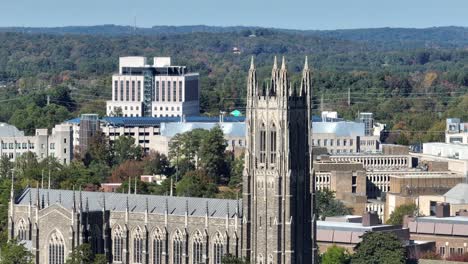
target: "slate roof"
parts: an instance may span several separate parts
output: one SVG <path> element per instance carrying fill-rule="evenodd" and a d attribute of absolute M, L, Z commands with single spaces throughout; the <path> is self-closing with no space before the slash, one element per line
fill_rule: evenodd
<path fill-rule="evenodd" d="M 225 218 L 229 210 L 229 218 L 234 218 L 238 209 L 240 218 L 242 215 L 242 200 L 216 199 L 206 198 L 184 197 L 166 196 L 116 193 L 94 192 L 82 191 L 81 193 L 83 208 L 86 208 L 86 200 L 88 200 L 89 211 L 101 211 L 103 207 L 103 201 L 105 197 L 106 210 L 115 211 L 126 211 L 127 203 L 127 197 L 130 212 L 145 212 L 146 208 L 146 200 L 148 203 L 149 213 L 158 214 L 165 214 L 166 203 L 167 205 L 169 214 L 184 216 L 188 205 L 189 216 L 205 216 L 207 206 L 210 217 L 219 218 Z M 49 190 L 39 188 L 39 199 L 44 199 L 47 205 L 47 192 L 49 196 L 50 205 L 58 203 L 68 209 L 73 209 L 73 197 L 75 196 L 77 209 L 79 205 L 80 195 L 80 191 L 75 191 L 75 195 L 72 190 L 59 190 L 53 189 Z M 16 204 L 21 205 L 28 205 L 31 197 L 31 204 L 36 204 L 37 188 L 26 188 L 15 200 Z"/>

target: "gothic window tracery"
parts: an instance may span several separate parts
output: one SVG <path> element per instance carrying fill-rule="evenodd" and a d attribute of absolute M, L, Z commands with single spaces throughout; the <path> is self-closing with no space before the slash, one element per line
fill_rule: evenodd
<path fill-rule="evenodd" d="M 123 231 L 121 227 L 119 226 L 117 226 L 113 231 L 113 261 L 116 262 L 120 262 L 122 261 L 123 243 Z"/>
<path fill-rule="evenodd" d="M 62 235 L 56 231 L 54 231 L 51 235 L 48 244 L 49 251 L 48 249 L 49 255 L 49 264 L 64 264 L 64 251 L 65 253 L 64 245 L 64 241 Z"/>
<path fill-rule="evenodd" d="M 262 124 L 260 128 L 260 144 L 259 155 L 260 163 L 265 163 L 266 161 L 266 131 L 265 126 L 262 122 Z"/>
<path fill-rule="evenodd" d="M 182 264 L 182 256 L 183 240 L 182 233 L 178 230 L 177 230 L 174 235 L 173 240 L 173 264 Z"/>
<path fill-rule="evenodd" d="M 274 166 L 276 162 L 277 152 L 277 132 L 275 124 L 273 123 L 270 129 L 270 164 Z"/>
<path fill-rule="evenodd" d="M 153 238 L 153 264 L 162 264 L 163 258 L 162 259 L 163 250 L 164 238 L 164 234 L 158 229 L 155 234 Z"/>
<path fill-rule="evenodd" d="M 18 224 L 18 240 L 29 240 L 29 235 L 28 237 L 29 229 L 25 220 L 21 218 Z"/>
<path fill-rule="evenodd" d="M 137 228 L 135 231 L 133 239 L 133 262 L 136 263 L 142 263 L 143 261 L 143 236 L 142 232 L 140 228 Z"/>
<path fill-rule="evenodd" d="M 214 264 L 221 264 L 222 258 L 224 254 L 224 240 L 221 234 L 219 233 L 217 233 L 214 238 L 213 247 L 213 256 Z"/>
<path fill-rule="evenodd" d="M 204 263 L 203 260 L 203 238 L 202 234 L 198 231 L 197 231 L 193 239 L 193 264 L 199 264 Z"/>

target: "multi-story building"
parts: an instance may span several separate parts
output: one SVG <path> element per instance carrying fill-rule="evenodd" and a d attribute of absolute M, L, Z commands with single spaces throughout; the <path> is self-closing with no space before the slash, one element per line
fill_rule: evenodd
<path fill-rule="evenodd" d="M 449 170 L 468 176 L 468 145 L 451 143 L 443 143 L 436 142 L 432 143 L 423 143 L 423 153 L 412 153 L 411 155 L 421 161 L 434 162 L 440 162 L 447 163 Z"/>
<path fill-rule="evenodd" d="M 9 239 L 16 238 L 27 246 L 33 254 L 32 262 L 36 264 L 45 263 L 63 264 L 71 252 L 83 243 L 89 243 L 94 254 L 103 254 L 108 263 L 140 264 L 145 263 L 206 263 L 221 264 L 223 255 L 230 254 L 237 257 L 246 257 L 250 263 L 268 263 L 315 264 L 317 247 L 314 238 L 314 190 L 310 189 L 313 169 L 310 161 L 311 151 L 309 144 L 310 123 L 311 73 L 306 62 L 303 72 L 301 90 L 296 93 L 290 83 L 284 59 L 280 70 L 275 62 L 272 75 L 275 85 L 266 93 L 259 89 L 253 60 L 249 73 L 247 91 L 247 134 L 245 158 L 246 169 L 243 178 L 242 200 L 217 199 L 95 192 L 27 188 L 16 196 L 12 183 L 10 195 L 8 226 Z"/>
<path fill-rule="evenodd" d="M 66 124 L 56 125 L 52 130 L 51 134 L 48 133 L 48 129 L 36 129 L 34 136 L 25 136 L 23 131 L 18 130 L 16 127 L 1 122 L 0 127 L 0 143 L 1 141 L 0 155 L 8 157 L 11 161 L 15 161 L 18 157 L 27 152 L 35 153 L 38 159 L 41 160 L 47 157 L 55 157 L 61 164 L 68 164 L 73 157 L 73 138 L 72 127 Z"/>
<path fill-rule="evenodd" d="M 156 151 L 167 155 L 169 148 L 169 142 L 175 134 L 189 131 L 196 128 L 207 129 L 211 129 L 218 124 L 224 132 L 228 150 L 232 151 L 245 149 L 245 117 L 224 117 L 220 118 L 214 117 L 192 116 L 185 116 L 183 117 L 105 117 L 99 120 L 100 127 L 99 130 L 108 137 L 111 142 L 117 139 L 121 136 L 128 136 L 135 139 L 135 143 L 141 146 L 145 152 Z M 82 122 L 80 118 L 76 118 L 65 122 L 73 126 L 74 136 L 74 146 L 79 147 L 82 142 L 80 138 L 82 131 L 81 126 Z"/>
<path fill-rule="evenodd" d="M 460 119 L 458 118 L 448 118 L 447 120 L 446 118 L 446 123 L 445 142 L 448 143 L 453 143 L 468 144 L 468 123 L 462 123 Z"/>
<path fill-rule="evenodd" d="M 368 136 L 373 135 L 374 121 L 373 113 L 365 112 L 361 112 L 363 113 L 359 113 L 358 120 L 364 124 L 365 131 L 365 135 Z"/>
<path fill-rule="evenodd" d="M 148 65 L 146 57 L 121 57 L 119 60 L 119 72 L 112 76 L 112 100 L 107 101 L 107 116 L 113 116 L 136 117 L 175 117 L 185 115 L 199 115 L 199 73 L 188 73 L 186 66 L 177 66 L 171 65 L 171 58 L 167 57 L 155 57 L 153 60 L 153 65 Z"/>
<path fill-rule="evenodd" d="M 434 216 L 430 216 L 410 217 L 405 220 L 404 226 L 410 229 L 410 239 L 421 241 L 434 241 L 435 243 L 436 252 L 443 258 L 445 258 L 456 255 L 462 255 L 468 252 L 468 214 L 466 211 L 462 211 L 459 216 L 450 216 L 450 204 L 444 203 L 440 203 L 436 205 Z"/>

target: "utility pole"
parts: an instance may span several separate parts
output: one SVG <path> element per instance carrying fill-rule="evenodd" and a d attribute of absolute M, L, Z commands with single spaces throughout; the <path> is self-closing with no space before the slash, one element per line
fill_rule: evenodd
<path fill-rule="evenodd" d="M 351 101 L 350 88 L 348 88 L 348 106 L 350 106 L 351 105 Z"/>
<path fill-rule="evenodd" d="M 324 109 L 324 97 L 322 92 L 321 96 L 320 109 L 321 113 L 323 113 Z"/>

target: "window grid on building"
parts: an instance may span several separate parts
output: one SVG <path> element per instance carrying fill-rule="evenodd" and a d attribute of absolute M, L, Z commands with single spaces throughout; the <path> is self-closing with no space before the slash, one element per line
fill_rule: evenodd
<path fill-rule="evenodd" d="M 48 248 L 49 246 L 49 264 L 64 264 L 64 241 L 60 234 L 59 235 L 56 231 L 51 236 L 50 238 Z"/>
<path fill-rule="evenodd" d="M 118 81 L 114 81 L 114 101 L 117 101 L 118 93 Z"/>
<path fill-rule="evenodd" d="M 163 80 L 161 83 L 161 93 L 162 91 L 161 96 L 161 101 L 163 101 L 164 103 L 165 99 L 165 83 Z"/>
<path fill-rule="evenodd" d="M 275 125 L 273 124 L 271 128 L 270 135 L 270 162 L 272 165 L 276 162 L 277 144 L 277 134 Z"/>
<path fill-rule="evenodd" d="M 215 238 L 214 244 L 213 247 L 213 256 L 214 264 L 220 264 L 222 263 L 222 259 L 224 252 L 224 248 L 222 235 L 218 233 Z"/>
<path fill-rule="evenodd" d="M 176 81 L 173 81 L 173 101 L 176 102 L 177 100 L 176 91 L 177 93 L 176 85 Z"/>
<path fill-rule="evenodd" d="M 178 97 L 180 103 L 181 101 L 182 103 L 182 96 L 183 92 L 182 88 L 183 90 L 182 85 L 182 81 L 179 81 L 179 88 L 178 86 L 179 90 L 179 99 Z"/>
<path fill-rule="evenodd" d="M 137 101 L 141 101 L 141 81 L 138 81 L 137 84 Z"/>
<path fill-rule="evenodd" d="M 171 100 L 171 83 L 169 80 L 167 83 L 167 88 L 168 92 L 167 97 L 167 101 L 170 102 Z"/>
<path fill-rule="evenodd" d="M 126 94 L 126 98 L 125 96 L 126 101 L 129 101 L 130 97 L 129 98 L 130 86 L 128 79 L 126 82 L 126 90 L 125 88 Z"/>
<path fill-rule="evenodd" d="M 124 82 L 122 81 L 120 81 L 120 101 L 124 101 Z"/>
<path fill-rule="evenodd" d="M 173 264 L 182 264 L 182 251 L 183 245 L 182 236 L 180 232 L 181 231 L 177 231 L 173 239 Z"/>
<path fill-rule="evenodd" d="M 203 260 L 203 238 L 200 233 L 198 231 L 193 240 L 193 264 L 200 264 L 204 263 Z"/>
<path fill-rule="evenodd" d="M 135 93 L 136 95 L 135 90 L 135 81 L 132 81 L 132 88 L 131 86 L 132 92 L 131 91 L 132 95 L 132 101 L 135 101 Z"/>
<path fill-rule="evenodd" d="M 120 262 L 122 261 L 123 241 L 123 232 L 121 228 L 119 227 L 118 226 L 114 232 L 113 239 L 113 260 L 116 262 Z"/>
<path fill-rule="evenodd" d="M 162 256 L 163 252 L 163 245 L 164 241 L 163 240 L 163 236 L 158 232 L 155 236 L 153 242 L 153 264 L 162 264 L 162 260 L 163 260 Z"/>
<path fill-rule="evenodd" d="M 142 263 L 143 261 L 143 239 L 140 228 L 135 231 L 135 234 L 133 240 L 133 262 L 136 263 Z"/>

